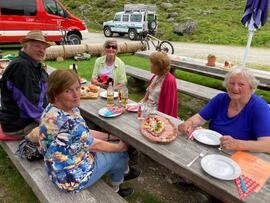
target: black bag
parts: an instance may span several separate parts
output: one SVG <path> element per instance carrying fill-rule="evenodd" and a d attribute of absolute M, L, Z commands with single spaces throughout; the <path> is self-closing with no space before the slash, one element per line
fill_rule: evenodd
<path fill-rule="evenodd" d="M 39 152 L 38 148 L 38 144 L 31 141 L 26 137 L 24 137 L 24 138 L 20 143 L 16 152 L 16 154 L 22 158 L 26 158 L 29 161 L 33 161 L 43 159 L 43 155 Z"/>

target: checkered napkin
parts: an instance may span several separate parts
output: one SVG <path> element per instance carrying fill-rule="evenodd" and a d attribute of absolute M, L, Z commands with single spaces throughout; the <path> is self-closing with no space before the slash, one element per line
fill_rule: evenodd
<path fill-rule="evenodd" d="M 241 175 L 241 176 L 244 181 L 246 187 L 246 191 L 245 194 L 242 190 L 241 184 L 240 177 L 234 180 L 236 185 L 241 199 L 244 200 L 248 195 L 254 191 L 257 186 L 259 186 L 259 184 L 254 180 L 250 178 L 243 175 Z"/>

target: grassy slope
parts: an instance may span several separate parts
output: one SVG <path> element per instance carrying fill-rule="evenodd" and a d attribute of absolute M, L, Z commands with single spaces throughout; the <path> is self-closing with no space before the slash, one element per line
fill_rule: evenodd
<path fill-rule="evenodd" d="M 72 13 L 77 16 L 86 21 L 90 31 L 97 30 L 102 30 L 102 22 L 113 19 L 114 13 L 123 9 L 124 3 L 156 3 L 158 7 L 158 23 L 159 21 L 158 33 L 161 38 L 175 41 L 194 42 L 213 44 L 246 45 L 248 29 L 242 26 L 240 21 L 243 13 L 246 1 L 242 0 L 233 1 L 229 0 L 167 0 L 166 2 L 172 3 L 173 7 L 166 10 L 161 8 L 160 4 L 165 1 L 159 0 L 138 0 L 130 1 L 118 0 L 114 3 L 110 3 L 110 0 L 94 0 L 90 1 L 86 0 L 61 0 Z M 172 32 L 174 23 L 182 23 L 189 19 L 192 19 L 196 21 L 198 25 L 196 32 L 190 36 L 178 36 Z M 270 39 L 269 34 L 270 28 L 270 24 L 268 23 L 260 30 L 255 33 L 252 43 L 252 46 L 263 47 L 270 47 Z M 173 23 L 167 23 L 167 14 L 171 12 L 175 12 L 180 13 Z M 210 15 L 203 15 L 203 11 L 209 11 Z M 83 10 L 83 7 L 88 9 Z"/>

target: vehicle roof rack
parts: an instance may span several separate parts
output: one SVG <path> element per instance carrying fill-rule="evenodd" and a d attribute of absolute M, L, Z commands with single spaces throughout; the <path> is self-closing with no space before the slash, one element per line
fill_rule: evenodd
<path fill-rule="evenodd" d="M 156 12 L 157 10 L 157 6 L 154 4 L 125 4 L 124 7 L 124 11 L 127 12 L 142 12 L 149 11 Z"/>

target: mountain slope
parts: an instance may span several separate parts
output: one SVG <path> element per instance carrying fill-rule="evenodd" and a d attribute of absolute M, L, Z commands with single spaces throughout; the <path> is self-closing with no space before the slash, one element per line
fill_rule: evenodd
<path fill-rule="evenodd" d="M 102 31 L 102 25 L 103 21 L 111 20 L 116 12 L 122 10 L 124 3 L 145 3 L 156 4 L 158 8 L 158 22 L 159 24 L 157 36 L 161 38 L 176 41 L 195 42 L 214 44 L 246 45 L 248 29 L 242 26 L 240 21 L 242 16 L 246 1 L 244 0 L 189 0 L 167 0 L 166 2 L 170 3 L 174 6 L 166 10 L 160 6 L 165 1 L 159 0 L 150 0 L 140 1 L 136 0 L 132 1 L 114 0 L 60 0 L 72 13 L 86 21 L 89 31 L 97 30 Z M 193 35 L 189 36 L 180 36 L 173 33 L 173 28 L 176 23 L 181 23 L 185 22 L 190 19 L 191 19 L 197 22 L 197 28 Z M 265 47 L 270 47 L 270 34 L 269 36 L 270 26 L 268 22 L 264 27 L 255 33 L 252 43 L 252 46 Z M 171 23 L 167 22 L 168 13 L 171 13 L 176 11 L 179 15 Z"/>

